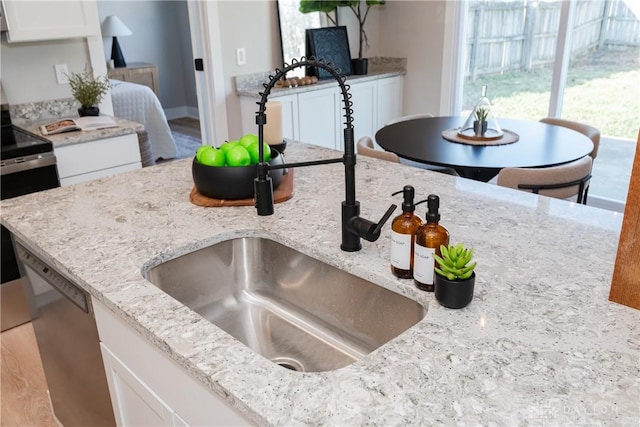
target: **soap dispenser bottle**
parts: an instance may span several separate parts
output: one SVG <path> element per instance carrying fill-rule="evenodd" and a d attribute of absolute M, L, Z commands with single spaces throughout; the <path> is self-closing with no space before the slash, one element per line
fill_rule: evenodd
<path fill-rule="evenodd" d="M 391 234 L 392 245 L 391 250 L 391 271 L 397 277 L 411 279 L 413 276 L 413 262 L 414 236 L 417 229 L 425 223 L 419 216 L 414 213 L 416 205 L 426 201 L 425 200 L 414 204 L 415 191 L 413 186 L 407 185 L 402 190 L 394 193 L 392 195 L 403 193 L 402 213 L 393 219 L 391 226 L 392 231 Z"/>
<path fill-rule="evenodd" d="M 441 245 L 449 246 L 449 233 L 443 226 L 439 224 L 440 217 L 439 210 L 439 196 L 432 194 L 427 198 L 428 209 L 426 217 L 426 223 L 419 227 L 415 234 L 414 253 L 414 269 L 413 276 L 415 284 L 419 289 L 432 292 L 434 289 L 434 272 L 435 262 L 433 254 L 441 255 L 440 250 Z"/>

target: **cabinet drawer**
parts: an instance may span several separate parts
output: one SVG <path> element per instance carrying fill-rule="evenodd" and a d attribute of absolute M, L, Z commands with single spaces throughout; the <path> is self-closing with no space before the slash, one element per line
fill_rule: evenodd
<path fill-rule="evenodd" d="M 57 159 L 59 176 L 61 180 L 78 175 L 85 174 L 116 167 L 130 164 L 141 163 L 140 154 L 136 133 L 132 134 L 82 143 L 60 147 L 54 149 Z"/>

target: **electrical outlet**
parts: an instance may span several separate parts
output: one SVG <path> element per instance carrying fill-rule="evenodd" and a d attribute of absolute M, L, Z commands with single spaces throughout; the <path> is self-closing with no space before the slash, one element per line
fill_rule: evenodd
<path fill-rule="evenodd" d="M 60 85 L 68 83 L 68 69 L 67 64 L 56 64 L 54 66 L 57 83 Z"/>
<path fill-rule="evenodd" d="M 245 65 L 246 63 L 246 53 L 245 48 L 238 48 L 237 47 L 236 52 L 237 65 Z"/>

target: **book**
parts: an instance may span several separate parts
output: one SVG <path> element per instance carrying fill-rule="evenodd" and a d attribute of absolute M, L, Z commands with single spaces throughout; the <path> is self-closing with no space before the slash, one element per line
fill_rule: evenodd
<path fill-rule="evenodd" d="M 89 131 L 109 128 L 118 127 L 117 123 L 112 117 L 106 116 L 83 116 L 85 117 L 73 118 L 67 118 L 54 121 L 40 126 L 40 129 L 43 135 L 51 135 L 65 132 L 78 131 Z"/>

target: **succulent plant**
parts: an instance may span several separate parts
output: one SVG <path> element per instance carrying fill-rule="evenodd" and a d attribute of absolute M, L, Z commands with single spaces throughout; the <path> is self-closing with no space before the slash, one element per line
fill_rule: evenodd
<path fill-rule="evenodd" d="M 438 264 L 435 268 L 436 273 L 450 280 L 463 280 L 467 279 L 472 275 L 477 262 L 470 263 L 473 257 L 473 249 L 466 248 L 460 243 L 454 246 L 450 244 L 447 248 L 444 244 L 440 246 L 440 252 L 442 256 L 433 255 Z"/>
<path fill-rule="evenodd" d="M 477 121 L 481 122 L 486 120 L 488 116 L 490 110 L 486 107 L 478 107 L 475 112 L 475 114 Z"/>

